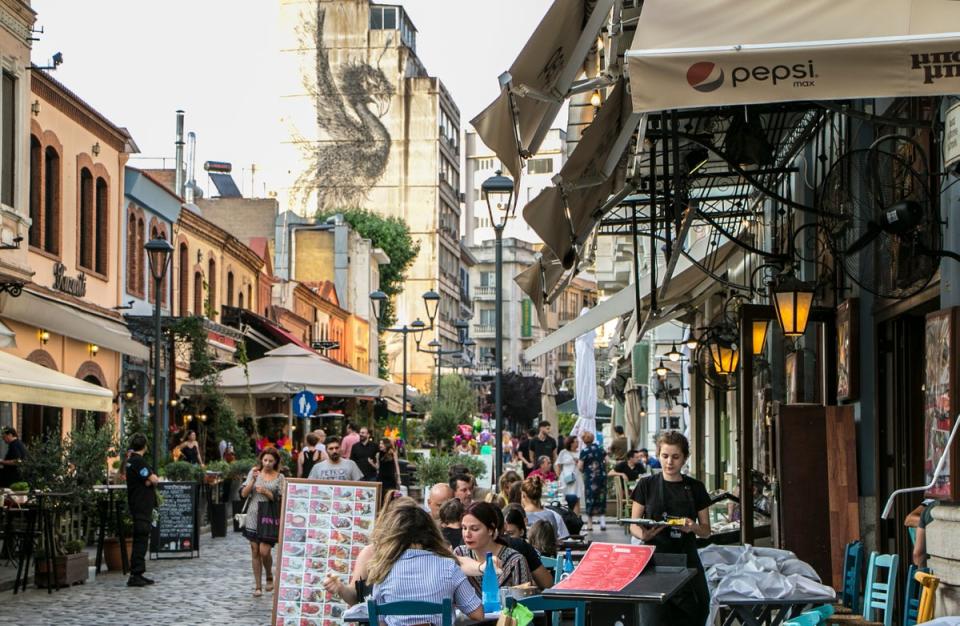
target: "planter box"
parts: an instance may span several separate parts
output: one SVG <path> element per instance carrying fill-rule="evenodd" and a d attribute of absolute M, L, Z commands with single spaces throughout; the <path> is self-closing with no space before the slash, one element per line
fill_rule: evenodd
<path fill-rule="evenodd" d="M 104 544 L 104 560 L 107 566 L 108 571 L 122 571 L 122 564 L 119 540 L 115 537 L 110 537 L 105 539 Z M 127 554 L 128 563 L 129 565 L 132 548 L 132 538 L 128 537 L 125 540 L 125 550 Z"/>
<path fill-rule="evenodd" d="M 88 576 L 88 564 L 89 558 L 85 551 L 81 553 L 54 557 L 54 584 L 59 587 L 65 587 L 86 581 Z M 44 559 L 36 559 L 35 564 L 35 585 L 39 588 L 47 588 L 47 570 L 48 562 Z"/>

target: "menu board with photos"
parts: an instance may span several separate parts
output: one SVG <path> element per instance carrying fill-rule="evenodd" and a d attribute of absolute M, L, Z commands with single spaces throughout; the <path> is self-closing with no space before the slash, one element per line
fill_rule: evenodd
<path fill-rule="evenodd" d="M 278 571 L 274 595 L 273 623 L 277 626 L 342 626 L 347 604 L 324 589 L 323 583 L 328 574 L 335 574 L 345 583 L 349 581 L 356 560 L 362 548 L 370 543 L 380 495 L 380 483 L 290 479 L 286 482 L 277 555 Z"/>

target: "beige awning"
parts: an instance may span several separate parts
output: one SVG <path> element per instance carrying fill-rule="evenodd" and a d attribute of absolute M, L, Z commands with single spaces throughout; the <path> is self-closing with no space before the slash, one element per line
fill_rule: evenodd
<path fill-rule="evenodd" d="M 957 70 L 960 47 L 960 2 L 953 0 L 653 0 L 645 0 L 631 50 L 626 53 L 634 110 L 645 112 L 676 109 L 770 102 L 952 94 L 960 92 L 960 74 Z"/>
<path fill-rule="evenodd" d="M 537 313 L 541 328 L 548 328 L 544 306 L 552 300 L 551 295 L 556 293 L 556 288 L 562 281 L 564 277 L 564 271 L 560 263 L 549 249 L 544 248 L 539 259 L 519 273 L 514 280 L 521 290 L 529 296 Z"/>
<path fill-rule="evenodd" d="M 555 119 L 588 53 L 595 43 L 601 28 L 613 4 L 613 0 L 595 0 L 593 11 L 587 15 L 587 0 L 555 0 L 505 76 L 501 78 L 504 87 L 497 99 L 475 118 L 471 122 L 484 143 L 494 151 L 517 182 L 520 176 L 520 155 L 530 155 L 536 153 Z"/>
<path fill-rule="evenodd" d="M 688 302 L 692 304 L 694 299 L 717 282 L 707 274 L 691 259 L 701 263 L 709 254 L 711 268 L 723 267 L 738 248 L 733 242 L 727 241 L 717 248 L 706 237 L 693 244 L 687 254 L 678 261 L 673 277 L 665 293 L 658 298 L 658 307 L 664 308 L 664 312 L 656 321 L 647 325 L 646 331 L 677 316 L 673 312 Z M 629 313 L 636 313 L 636 296 L 633 282 L 609 298 L 601 302 L 584 314 L 569 322 L 523 352 L 523 358 L 530 361 L 568 342 L 575 341 L 580 335 L 595 329 L 611 320 Z M 650 283 L 642 277 L 640 286 L 641 306 L 649 309 Z"/>
<path fill-rule="evenodd" d="M 0 348 L 5 348 L 16 347 L 16 336 L 14 331 L 0 321 Z"/>
<path fill-rule="evenodd" d="M 150 356 L 149 348 L 133 339 L 128 328 L 122 321 L 89 313 L 39 294 L 24 290 L 20 296 L 15 298 L 6 293 L 0 299 L 0 316 L 78 340 L 94 344 L 124 354 L 144 359 Z"/>
<path fill-rule="evenodd" d="M 112 411 L 113 395 L 112 391 L 56 371 L 5 352 L 0 351 L 0 401 L 94 411 L 107 412 Z"/>

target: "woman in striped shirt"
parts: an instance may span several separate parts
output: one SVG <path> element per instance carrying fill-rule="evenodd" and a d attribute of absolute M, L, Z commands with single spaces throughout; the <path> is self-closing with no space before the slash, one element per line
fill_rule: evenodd
<path fill-rule="evenodd" d="M 378 521 L 372 537 L 375 553 L 368 566 L 367 584 L 373 584 L 373 599 L 379 604 L 413 600 L 436 603 L 451 598 L 455 607 L 475 621 L 482 620 L 484 615 L 481 601 L 446 544 L 437 526 L 428 513 L 416 506 L 395 506 Z M 389 626 L 413 626 L 440 625 L 441 616 L 418 615 L 414 616 L 387 616 L 380 623 Z"/>
<path fill-rule="evenodd" d="M 500 586 L 514 586 L 531 582 L 533 578 L 526 560 L 520 553 L 507 546 L 503 536 L 504 530 L 504 518 L 501 510 L 492 504 L 484 502 L 477 502 L 470 505 L 465 512 L 461 523 L 464 544 L 456 548 L 454 553 L 461 558 L 461 563 L 466 571 L 478 571 L 479 576 L 470 575 L 470 580 L 474 587 L 479 592 L 481 588 L 483 570 L 488 552 L 492 552 Z"/>

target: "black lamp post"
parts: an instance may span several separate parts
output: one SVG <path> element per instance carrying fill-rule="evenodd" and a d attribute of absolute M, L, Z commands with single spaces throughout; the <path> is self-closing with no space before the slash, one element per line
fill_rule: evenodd
<path fill-rule="evenodd" d="M 164 405 L 161 401 L 161 382 L 160 378 L 161 362 L 162 338 L 161 320 L 162 286 L 172 254 L 173 247 L 166 239 L 156 238 L 146 243 L 144 247 L 147 253 L 151 273 L 154 280 L 154 293 L 155 297 L 154 316 L 154 379 L 153 383 L 154 399 L 153 407 L 154 411 L 153 438 L 152 450 L 154 467 L 159 467 L 161 451 L 165 454 L 165 446 L 161 443 Z"/>
<path fill-rule="evenodd" d="M 489 215 L 495 234 L 495 349 L 494 353 L 496 373 L 495 378 L 495 428 L 496 452 L 494 481 L 498 481 L 502 473 L 503 456 L 502 443 L 503 417 L 502 412 L 502 383 L 503 361 L 502 350 L 503 342 L 502 309 L 503 305 L 502 282 L 502 267 L 503 263 L 502 236 L 507 222 L 513 215 L 515 208 L 514 201 L 514 182 L 499 171 L 482 183 L 481 190 L 487 204 Z"/>
<path fill-rule="evenodd" d="M 403 343 L 402 354 L 402 403 L 401 436 L 405 443 L 407 439 L 406 421 L 407 417 L 407 335 L 412 333 L 418 346 L 425 330 L 432 329 L 440 298 L 439 294 L 431 290 L 422 295 L 428 318 L 430 322 L 429 326 L 418 318 L 410 324 L 392 328 L 382 328 L 379 332 L 385 332 L 401 334 Z M 374 314 L 379 324 L 383 324 L 386 311 L 385 305 L 389 297 L 383 292 L 378 290 L 371 293 L 369 297 L 374 308 Z"/>
<path fill-rule="evenodd" d="M 442 369 L 442 365 L 441 361 L 443 356 L 456 355 L 462 355 L 468 341 L 472 342 L 467 333 L 469 326 L 467 320 L 458 319 L 453 325 L 457 329 L 459 349 L 443 350 L 442 345 L 437 339 L 432 340 L 427 344 L 429 348 L 425 349 L 420 347 L 420 340 L 415 337 L 417 345 L 418 352 L 430 354 L 436 358 L 437 368 L 436 398 L 440 400 L 440 384 Z M 469 345 L 476 345 L 474 342 Z"/>

